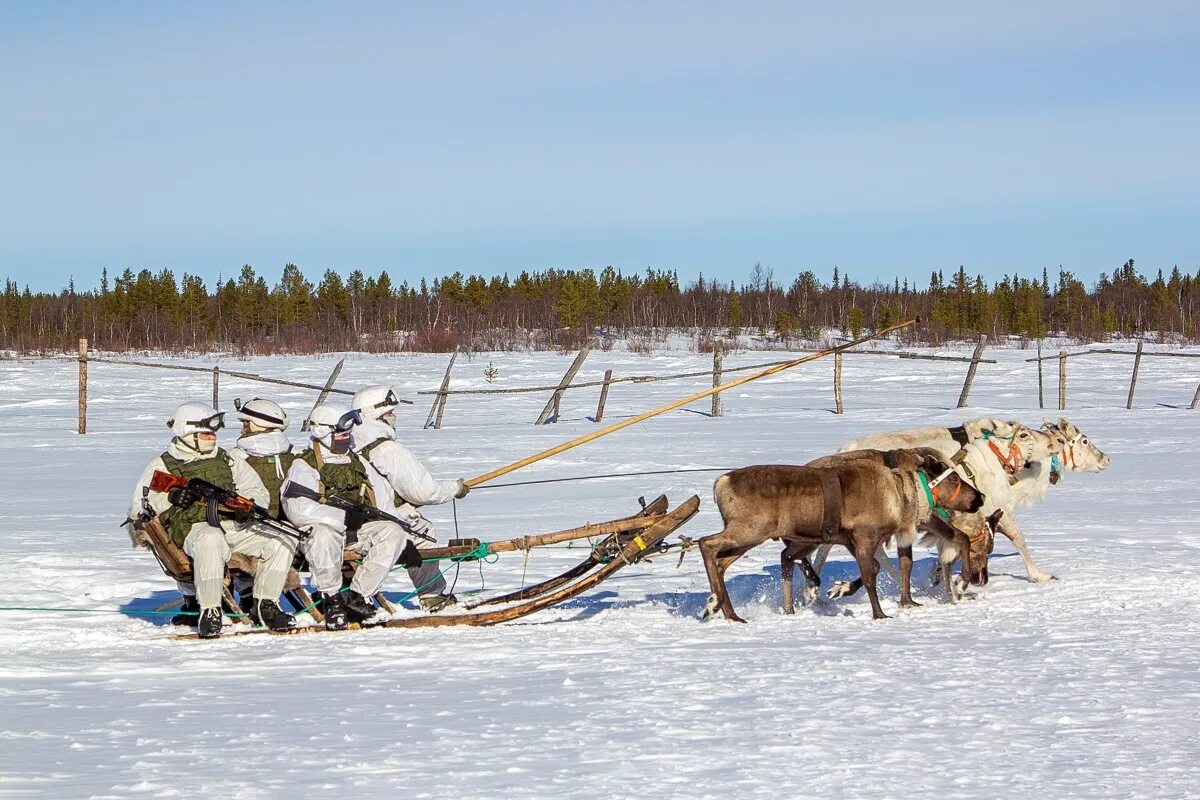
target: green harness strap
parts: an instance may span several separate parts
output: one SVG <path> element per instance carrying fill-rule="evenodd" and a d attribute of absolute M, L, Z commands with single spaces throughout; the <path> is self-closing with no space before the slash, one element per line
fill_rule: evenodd
<path fill-rule="evenodd" d="M 927 477 L 923 472 L 917 471 L 916 474 L 920 485 L 923 490 L 928 503 L 933 511 L 945 521 L 949 524 L 950 520 L 949 513 L 943 508 L 936 503 Z"/>

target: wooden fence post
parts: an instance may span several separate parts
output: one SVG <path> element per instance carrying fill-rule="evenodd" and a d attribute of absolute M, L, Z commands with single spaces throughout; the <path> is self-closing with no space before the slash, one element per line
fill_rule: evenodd
<path fill-rule="evenodd" d="M 1037 357 L 1039 408 L 1044 410 L 1043 372 L 1042 347 L 1042 341 L 1040 338 L 1037 343 Z"/>
<path fill-rule="evenodd" d="M 337 379 L 343 366 L 344 358 L 338 361 L 324 385 L 323 389 L 319 394 L 317 399 L 314 404 L 313 409 L 324 402 Z M 309 426 L 308 418 L 306 417 L 301 426 L 302 431 L 308 430 Z M 311 411 L 308 416 L 311 416 Z"/>
<path fill-rule="evenodd" d="M 219 404 L 219 378 L 220 370 L 219 366 L 214 366 L 212 372 L 212 408 L 218 408 Z"/>
<path fill-rule="evenodd" d="M 1193 410 L 1197 409 L 1197 408 L 1200 403 L 1200 386 L 1199 384 L 1190 405 L 1190 409 Z"/>
<path fill-rule="evenodd" d="M 1132 409 L 1135 390 L 1143 349 L 1143 341 L 1139 340 L 1137 346 L 1127 401 L 1127 411 Z"/>
<path fill-rule="evenodd" d="M 422 429 L 426 429 L 434 422 L 434 429 L 440 429 L 442 418 L 444 411 L 449 382 L 452 369 L 459 351 L 457 346 L 450 359 L 439 390 L 436 395 Z"/>
<path fill-rule="evenodd" d="M 79 434 L 88 433 L 88 339 L 79 339 Z"/>
<path fill-rule="evenodd" d="M 1060 351 L 1059 356 L 1059 389 L 1058 410 L 1066 410 L 1066 398 L 1067 388 L 1066 384 L 1067 378 L 1067 355 L 1066 351 Z"/>
<path fill-rule="evenodd" d="M 434 429 L 439 430 L 441 429 L 446 404 L 449 393 L 443 392 L 440 397 L 437 408 L 437 412 L 434 423 Z"/>
<path fill-rule="evenodd" d="M 982 356 L 986 340 L 986 334 L 980 335 L 978 343 L 973 353 L 971 361 L 960 395 L 957 406 L 958 408 L 962 408 L 966 406 L 970 389 L 976 374 L 979 362 Z"/>
<path fill-rule="evenodd" d="M 843 414 L 842 383 L 842 352 L 835 353 L 834 364 L 834 386 L 836 410 L 836 414 Z"/>
<path fill-rule="evenodd" d="M 715 340 L 713 354 L 714 354 L 713 367 L 713 387 L 721 386 L 722 379 L 723 351 L 721 340 Z M 719 392 L 712 395 L 711 417 L 719 417 L 723 416 L 723 409 L 720 398 Z"/>
<path fill-rule="evenodd" d="M 538 425 L 545 424 L 553 412 L 555 422 L 558 422 L 557 410 L 558 404 L 565 389 L 572 381 L 590 352 L 590 348 L 584 347 L 579 351 L 571 365 L 566 372 L 535 422 Z"/>
<path fill-rule="evenodd" d="M 594 418 L 594 422 L 598 423 L 602 420 L 607 396 L 612 376 L 612 370 L 608 369 L 605 373 L 604 379 L 599 398 L 596 414 Z"/>

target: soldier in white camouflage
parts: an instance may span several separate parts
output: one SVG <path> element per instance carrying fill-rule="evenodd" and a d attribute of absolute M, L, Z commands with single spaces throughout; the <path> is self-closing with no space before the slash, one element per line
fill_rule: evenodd
<path fill-rule="evenodd" d="M 280 491 L 289 469 L 298 454 L 285 432 L 288 426 L 288 417 L 280 405 L 270 400 L 256 397 L 244 402 L 236 398 L 234 403 L 241 426 L 240 435 L 236 446 L 228 452 L 233 459 L 242 461 L 254 471 L 268 493 L 270 504 L 263 504 L 276 519 L 283 519 L 280 500 Z M 238 581 L 235 586 L 242 609 L 248 613 L 255 602 L 249 582 Z"/>
<path fill-rule="evenodd" d="M 224 426 L 224 413 L 197 401 L 180 405 L 167 423 L 175 435 L 165 452 L 151 461 L 138 481 L 133 494 L 130 518 L 136 517 L 145 501 L 156 512 L 176 545 L 193 561 L 194 595 L 185 594 L 185 608 L 196 608 L 198 633 L 203 639 L 219 636 L 222 626 L 221 597 L 226 563 L 232 551 L 259 559 L 252 592 L 258 599 L 250 612 L 253 621 L 279 631 L 294 627 L 294 618 L 281 611 L 274 599 L 280 596 L 293 555 L 291 545 L 282 538 L 262 534 L 247 520 L 225 510 L 212 509 L 185 489 L 164 493 L 149 490 L 155 470 L 191 479 L 199 478 L 265 505 L 268 492 L 252 469 L 217 446 L 217 431 Z"/>
<path fill-rule="evenodd" d="M 415 455 L 395 440 L 395 412 L 400 403 L 393 389 L 382 384 L 361 388 L 352 398 L 351 407 L 359 412 L 363 421 L 354 431 L 355 450 L 364 457 L 387 479 L 395 494 L 394 504 L 403 511 L 418 515 L 420 506 L 443 504 L 465 496 L 470 490 L 464 479 L 448 480 L 435 479 Z M 457 598 L 447 592 L 447 584 L 436 563 L 431 562 L 407 570 L 425 611 L 435 612 L 455 603 Z M 420 516 L 424 533 L 434 536 L 434 525 Z"/>

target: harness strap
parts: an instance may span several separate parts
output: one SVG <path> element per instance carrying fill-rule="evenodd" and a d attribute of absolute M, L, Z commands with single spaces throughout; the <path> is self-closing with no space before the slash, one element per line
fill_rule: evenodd
<path fill-rule="evenodd" d="M 950 523 L 950 517 L 948 512 L 938 504 L 935 498 L 934 492 L 930 487 L 928 479 L 924 473 L 918 470 L 916 474 L 918 481 L 918 485 L 922 488 L 926 500 L 931 509 L 946 522 Z"/>
<path fill-rule="evenodd" d="M 1010 475 L 1015 473 L 1018 470 L 1020 453 L 1020 449 L 1015 443 L 1010 443 L 1009 447 L 1009 451 L 1007 456 L 997 447 L 994 441 L 988 439 L 988 447 L 1002 464 L 1004 468 Z"/>
<path fill-rule="evenodd" d="M 819 469 L 823 500 L 822 539 L 828 541 L 840 532 L 841 525 L 842 490 L 839 473 L 834 469 Z"/>

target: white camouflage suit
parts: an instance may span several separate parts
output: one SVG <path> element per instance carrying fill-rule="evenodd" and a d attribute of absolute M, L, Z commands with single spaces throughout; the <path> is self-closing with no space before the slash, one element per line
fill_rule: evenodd
<path fill-rule="evenodd" d="M 282 499 L 283 511 L 293 526 L 312 530 L 301 545 L 309 566 L 315 588 L 325 594 L 340 592 L 342 585 L 343 551 L 346 547 L 345 512 L 306 498 L 295 497 Z M 363 559 L 351 583 L 351 588 L 365 598 L 371 598 L 378 592 L 407 542 L 407 534 L 399 524 L 386 521 L 366 522 L 359 530 L 357 542 L 348 546 L 362 555 Z M 379 510 L 403 519 L 412 518 L 416 523 L 416 515 L 408 515 L 394 507 L 392 491 L 385 478 L 364 459 L 360 459 L 363 463 Z M 288 471 L 287 480 L 315 491 L 320 491 L 319 473 L 303 459 L 297 459 Z M 351 462 L 351 453 L 334 454 L 318 440 L 312 440 L 311 446 L 319 451 L 322 461 L 329 464 L 347 464 Z"/>
<path fill-rule="evenodd" d="M 192 526 L 183 543 L 183 550 L 192 559 L 194 587 L 181 585 L 181 591 L 189 594 L 193 590 L 202 609 L 220 607 L 225 565 L 232 551 L 259 559 L 252 592 L 256 598 L 276 600 L 281 594 L 293 557 L 292 539 L 250 525 L 239 525 L 231 520 L 223 520 L 219 529 L 201 521 Z M 256 474 L 242 459 L 229 459 L 236 492 L 264 506 L 268 504 L 268 492 Z M 169 472 L 159 455 L 151 461 L 137 482 L 132 499 L 130 518 L 135 518 L 142 508 L 143 488 L 148 487 L 155 471 Z M 173 439 L 166 451 L 185 463 L 213 457 L 229 458 L 220 447 L 211 454 L 202 455 Z M 165 493 L 150 491 L 147 498 L 150 505 L 159 516 L 172 507 Z"/>
<path fill-rule="evenodd" d="M 367 420 L 354 429 L 354 448 L 359 451 L 369 449 L 369 462 L 386 477 L 391 487 L 405 502 L 400 506 L 403 516 L 413 515 L 420 519 L 420 530 L 435 537 L 433 524 L 421 517 L 418 510 L 419 506 L 443 504 L 456 498 L 459 488 L 457 480 L 436 480 L 411 451 L 394 440 L 395 434 L 393 427 L 379 420 Z M 435 561 L 407 571 L 420 596 L 441 595 L 446 589 L 446 581 Z M 418 543 L 418 547 L 435 545 Z"/>

